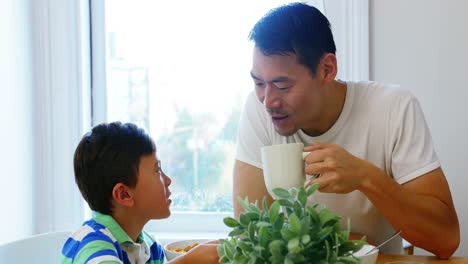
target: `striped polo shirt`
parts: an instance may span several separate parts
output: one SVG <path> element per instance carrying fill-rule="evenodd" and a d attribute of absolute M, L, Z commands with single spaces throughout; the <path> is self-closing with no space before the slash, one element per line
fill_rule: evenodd
<path fill-rule="evenodd" d="M 80 263 L 87 263 L 91 264 L 98 263 L 118 263 L 129 264 L 144 263 L 157 264 L 164 263 L 165 258 L 162 247 L 143 231 L 139 235 L 136 244 L 111 216 L 94 212 L 95 216 L 94 218 L 84 223 L 65 243 L 62 249 L 62 264 Z"/>

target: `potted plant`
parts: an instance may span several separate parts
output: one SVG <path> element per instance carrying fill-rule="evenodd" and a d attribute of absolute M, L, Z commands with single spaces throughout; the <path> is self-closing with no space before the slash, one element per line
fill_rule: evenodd
<path fill-rule="evenodd" d="M 228 239 L 222 240 L 217 249 L 221 263 L 359 263 L 359 259 L 351 255 L 366 244 L 365 238 L 358 240 L 349 240 L 349 221 L 347 230 L 342 230 L 339 222 L 340 218 L 325 207 L 317 205 L 307 206 L 307 199 L 318 189 L 318 183 L 306 189 L 302 187 L 288 190 L 278 188 L 273 190 L 274 194 L 280 198 L 268 206 L 263 198 L 263 210 L 259 209 L 258 202 L 249 203 L 248 197 L 238 200 L 245 211 L 240 216 L 239 220 L 229 217 L 224 218 L 224 222 L 227 226 L 232 228 Z"/>

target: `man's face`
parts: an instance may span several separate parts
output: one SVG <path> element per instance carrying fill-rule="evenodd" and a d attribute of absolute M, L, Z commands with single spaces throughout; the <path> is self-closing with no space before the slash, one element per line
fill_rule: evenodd
<path fill-rule="evenodd" d="M 137 178 L 137 184 L 135 187 L 134 194 L 135 204 L 140 214 L 149 220 L 150 219 L 158 219 L 170 217 L 170 209 L 171 199 L 169 199 L 170 194 L 169 187 L 171 183 L 171 179 L 162 171 L 160 162 L 158 160 L 155 153 L 141 157 L 139 167 Z"/>
<path fill-rule="evenodd" d="M 305 130 L 313 128 L 313 123 L 320 118 L 321 98 L 322 96 L 318 78 L 314 78 L 307 68 L 297 62 L 297 58 L 294 54 L 286 55 L 272 55 L 266 56 L 256 47 L 253 56 L 253 67 L 251 73 L 255 86 L 255 90 L 257 97 L 264 105 L 270 116 L 276 131 L 283 136 L 289 136 L 301 129 Z"/>

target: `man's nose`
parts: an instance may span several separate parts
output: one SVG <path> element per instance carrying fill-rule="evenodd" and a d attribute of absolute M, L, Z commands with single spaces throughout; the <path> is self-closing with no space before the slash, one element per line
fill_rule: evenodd
<path fill-rule="evenodd" d="M 264 106 L 268 109 L 271 109 L 278 108 L 280 104 L 280 100 L 278 91 L 271 84 L 267 84 L 264 90 L 263 101 Z"/>

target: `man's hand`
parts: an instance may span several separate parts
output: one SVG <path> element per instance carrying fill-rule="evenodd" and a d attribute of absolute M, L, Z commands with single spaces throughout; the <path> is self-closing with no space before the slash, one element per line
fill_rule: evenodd
<path fill-rule="evenodd" d="M 357 158 L 339 146 L 334 144 L 315 143 L 314 145 L 305 148 L 304 151 L 311 152 L 305 159 L 306 166 L 304 171 L 309 175 L 320 174 L 319 178 L 312 179 L 308 184 L 309 185 L 320 183 L 319 191 L 329 193 L 348 193 L 358 189 L 360 189 L 368 174 L 367 170 L 375 166 L 364 160 Z"/>

